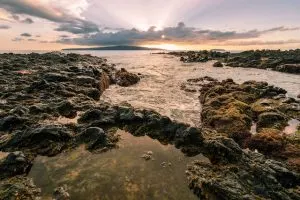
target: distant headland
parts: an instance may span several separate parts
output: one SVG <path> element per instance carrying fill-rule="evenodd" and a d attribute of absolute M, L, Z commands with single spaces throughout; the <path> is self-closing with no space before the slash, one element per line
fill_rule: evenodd
<path fill-rule="evenodd" d="M 62 49 L 65 50 L 73 50 L 71 51 L 76 50 L 163 50 L 165 49 L 155 48 L 149 48 L 145 47 L 137 46 L 117 45 L 119 46 L 111 46 L 101 47 L 85 48 L 72 48 Z"/>

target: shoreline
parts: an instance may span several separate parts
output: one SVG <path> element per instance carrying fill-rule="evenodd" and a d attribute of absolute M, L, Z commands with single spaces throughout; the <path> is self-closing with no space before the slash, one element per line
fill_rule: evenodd
<path fill-rule="evenodd" d="M 170 144 L 181 150 L 185 154 L 191 156 L 202 154 L 209 159 L 211 163 L 204 163 L 196 161 L 189 165 L 186 172 L 190 187 L 198 197 L 220 197 L 241 199 L 244 195 L 250 198 L 276 198 L 282 194 L 292 198 L 300 194 L 297 188 L 300 182 L 299 167 L 297 165 L 299 140 L 292 138 L 278 138 L 276 134 L 282 130 L 288 119 L 299 119 L 299 101 L 285 96 L 286 91 L 280 88 L 274 87 L 262 82 L 250 82 L 238 85 L 229 79 L 221 82 L 210 78 L 207 84 L 207 78 L 187 81 L 196 83 L 196 92 L 200 90 L 200 99 L 203 109 L 195 111 L 201 116 L 204 126 L 194 127 L 189 124 L 172 120 L 152 110 L 135 108 L 128 104 L 111 105 L 102 101 L 100 97 L 111 84 L 116 84 L 121 87 L 134 87 L 145 79 L 142 74 L 138 75 L 124 69 L 118 70 L 114 64 L 109 64 L 106 59 L 87 55 L 55 53 L 34 54 L 1 54 L 1 88 L 0 151 L 11 153 L 0 160 L 0 169 L 4 172 L 0 178 L 0 190 L 7 192 L 0 194 L 9 197 L 17 191 L 20 196 L 29 194 L 29 200 L 39 196 L 38 188 L 29 184 L 30 180 L 27 175 L 32 167 L 34 160 L 38 155 L 47 156 L 54 156 L 64 152 L 71 151 L 79 145 L 85 144 L 88 151 L 96 153 L 105 152 L 117 147 L 119 139 L 115 128 L 126 130 L 135 136 L 148 136 L 159 141 L 163 144 Z M 278 141 L 285 140 L 291 146 L 276 146 L 275 155 L 281 153 L 289 158 L 285 159 L 270 155 L 267 148 L 265 156 L 254 150 L 258 148 L 260 152 L 266 151 L 260 146 L 273 145 L 263 137 L 248 141 L 251 122 L 257 120 L 259 135 L 263 128 L 269 128 L 267 133 L 262 131 L 261 135 Z M 77 123 L 50 125 L 42 122 L 56 121 L 60 116 L 72 119 L 78 117 Z M 262 179 L 260 189 L 266 193 L 261 194 L 256 191 L 256 183 Z M 15 189 L 14 184 L 21 184 L 22 190 Z M 244 149 L 246 142 L 253 151 Z M 286 161 L 291 157 L 295 166 Z M 244 177 L 248 178 L 252 182 L 243 182 Z M 228 187 L 226 180 L 233 184 Z M 278 192 L 272 193 L 275 187 Z M 288 177 L 282 177 L 283 173 Z M 220 181 L 217 177 L 222 177 Z"/>

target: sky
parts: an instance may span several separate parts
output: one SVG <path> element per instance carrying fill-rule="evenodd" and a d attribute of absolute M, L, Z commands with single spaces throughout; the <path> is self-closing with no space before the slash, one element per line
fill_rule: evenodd
<path fill-rule="evenodd" d="M 258 49 L 291 49 L 300 48 L 300 0 L 0 0 L 0 50 L 59 50 L 63 48 L 123 45 L 136 45 L 140 46 L 164 48 L 172 50 L 183 50 L 218 49 L 235 50 Z"/>

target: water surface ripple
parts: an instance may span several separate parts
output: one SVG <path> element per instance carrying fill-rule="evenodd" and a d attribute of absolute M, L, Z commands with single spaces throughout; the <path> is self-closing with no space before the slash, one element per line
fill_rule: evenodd
<path fill-rule="evenodd" d="M 123 52 L 113 51 L 87 51 L 78 53 L 88 53 L 96 56 L 105 57 L 112 63 L 116 64 L 118 68 L 125 68 L 131 72 L 140 73 L 144 76 L 139 84 L 127 88 L 116 86 L 112 86 L 104 92 L 102 99 L 111 103 L 116 104 L 123 102 L 129 103 L 135 107 L 153 109 L 157 111 L 161 114 L 166 115 L 173 119 L 183 122 L 189 123 L 196 126 L 200 124 L 200 111 L 201 107 L 198 98 L 199 94 L 186 92 L 180 89 L 181 84 L 190 78 L 197 78 L 203 76 L 210 76 L 219 80 L 231 78 L 238 83 L 250 80 L 265 81 L 272 85 L 283 88 L 288 91 L 288 96 L 295 97 L 300 93 L 300 80 L 299 75 L 296 75 L 252 68 L 230 68 L 232 67 L 216 68 L 212 67 L 213 61 L 205 63 L 183 63 L 173 56 L 152 54 L 146 51 L 127 51 Z"/>

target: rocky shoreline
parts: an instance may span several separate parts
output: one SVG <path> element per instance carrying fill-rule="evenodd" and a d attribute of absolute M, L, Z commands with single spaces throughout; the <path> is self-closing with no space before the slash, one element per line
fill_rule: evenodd
<path fill-rule="evenodd" d="M 219 60 L 213 67 L 222 67 L 224 62 L 225 66 L 236 67 L 253 68 L 264 69 L 268 69 L 281 72 L 296 74 L 300 74 L 300 49 L 293 50 L 284 51 L 278 50 L 256 50 L 246 51 L 239 53 L 220 52 L 212 51 L 198 51 L 176 52 L 172 52 L 166 53 L 180 58 L 180 61 L 187 63 L 196 62 L 206 62 L 212 60 Z"/>
<path fill-rule="evenodd" d="M 193 86 L 193 92 L 200 91 L 200 100 L 203 105 L 201 113 L 203 123 L 203 127 L 191 127 L 190 125 L 174 121 L 151 110 L 133 108 L 129 105 L 111 105 L 101 101 L 101 95 L 112 83 L 126 88 L 139 82 L 140 77 L 123 69 L 117 70 L 114 65 L 101 58 L 85 55 L 54 53 L 45 54 L 0 54 L 0 152 L 8 152 L 0 161 L 0 199 L 37 199 L 41 192 L 27 176 L 33 164 L 34 159 L 39 155 L 54 156 L 62 152 L 71 150 L 83 144 L 90 152 L 99 153 L 118 147 L 119 138 L 115 130 L 120 129 L 125 130 L 136 136 L 146 135 L 163 143 L 174 145 L 187 155 L 192 156 L 201 153 L 210 159 L 210 163 L 203 163 L 195 161 L 189 165 L 186 172 L 190 187 L 201 199 L 300 199 L 299 141 L 296 137 L 299 133 L 287 136 L 281 132 L 290 119 L 299 119 L 299 101 L 285 96 L 285 90 L 271 86 L 266 83 L 250 81 L 243 84 L 237 84 L 230 80 L 219 82 L 214 79 L 207 77 L 189 80 L 183 89 Z M 66 199 L 70 198 L 63 188 L 57 188 L 54 192 L 54 199 Z M 252 122 L 257 124 L 257 134 L 253 136 L 250 132 Z M 66 119 L 75 119 L 78 123 L 61 123 Z"/>
<path fill-rule="evenodd" d="M 286 97 L 286 90 L 269 85 L 265 82 L 248 81 L 242 84 L 235 84 L 231 78 L 220 82 L 210 77 L 203 77 L 195 79 L 189 79 L 182 87 L 185 91 L 192 92 L 199 92 L 199 97 L 202 107 L 201 113 L 203 128 L 216 131 L 204 135 L 204 146 L 207 145 L 203 153 L 211 159 L 212 164 L 203 163 L 199 161 L 195 161 L 192 165 L 189 165 L 187 173 L 190 186 L 201 198 L 214 199 L 295 199 L 299 198 L 299 178 L 294 177 L 295 182 L 289 179 L 288 183 L 294 183 L 294 186 L 287 186 L 284 179 L 290 176 L 276 170 L 281 169 L 290 169 L 294 175 L 299 176 L 300 168 L 300 142 L 299 138 L 300 128 L 299 122 L 296 130 L 290 134 L 283 133 L 284 128 L 288 125 L 288 121 L 292 119 L 300 120 L 300 102 L 293 98 Z M 255 123 L 254 133 L 250 130 Z M 205 154 L 205 150 L 209 150 L 209 154 Z M 228 138 L 234 139 L 234 142 Z"/>

